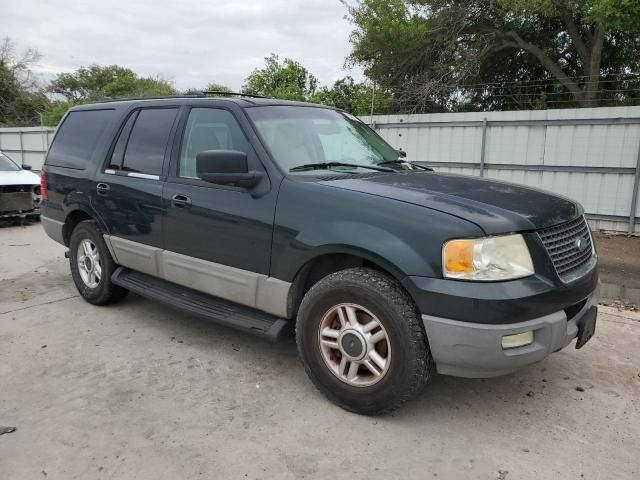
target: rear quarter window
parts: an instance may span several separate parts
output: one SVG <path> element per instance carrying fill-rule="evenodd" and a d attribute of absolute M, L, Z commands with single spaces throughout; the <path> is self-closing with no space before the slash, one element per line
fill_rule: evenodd
<path fill-rule="evenodd" d="M 58 130 L 50 149 L 45 164 L 77 169 L 85 169 L 88 165 L 103 134 L 116 115 L 116 111 L 112 109 L 105 109 L 101 110 L 84 110 L 70 112 Z"/>

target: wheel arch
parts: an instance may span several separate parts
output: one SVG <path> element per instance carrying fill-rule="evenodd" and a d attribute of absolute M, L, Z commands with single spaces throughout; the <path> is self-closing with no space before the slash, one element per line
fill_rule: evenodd
<path fill-rule="evenodd" d="M 96 216 L 91 214 L 85 210 L 80 208 L 75 208 L 77 209 L 72 210 L 66 215 L 62 233 L 64 242 L 66 246 L 69 246 L 71 235 L 76 226 L 82 221 L 91 220 L 95 221 L 100 224 L 100 223 Z"/>
<path fill-rule="evenodd" d="M 373 252 L 363 249 L 338 245 L 319 248 L 296 272 L 289 292 L 287 310 L 289 319 L 295 317 L 304 296 L 315 284 L 323 278 L 333 273 L 351 268 L 362 267 L 368 267 L 386 274 L 395 279 L 400 285 L 406 274 L 396 266 Z"/>

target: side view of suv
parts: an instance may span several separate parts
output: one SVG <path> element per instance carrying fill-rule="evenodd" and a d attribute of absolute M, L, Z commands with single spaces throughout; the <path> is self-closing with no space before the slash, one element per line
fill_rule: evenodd
<path fill-rule="evenodd" d="M 72 278 L 83 299 L 100 306 L 118 301 L 131 291 L 201 317 L 276 340 L 295 334 L 299 353 L 309 377 L 321 392 L 341 407 L 367 415 L 388 412 L 417 394 L 434 373 L 476 378 L 503 375 L 538 361 L 576 341 L 579 349 L 595 334 L 599 285 L 595 247 L 581 206 L 567 198 L 526 187 L 485 179 L 438 173 L 407 160 L 366 125 L 348 113 L 322 106 L 260 98 L 195 96 L 105 102 L 73 108 L 62 120 L 43 167 L 41 219 L 47 235 L 68 247 Z"/>

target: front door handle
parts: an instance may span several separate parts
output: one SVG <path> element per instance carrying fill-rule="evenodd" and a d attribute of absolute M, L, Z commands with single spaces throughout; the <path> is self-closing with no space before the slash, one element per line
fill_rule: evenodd
<path fill-rule="evenodd" d="M 107 195 L 110 189 L 110 187 L 108 184 L 104 183 L 98 183 L 96 186 L 96 190 L 99 195 Z"/>
<path fill-rule="evenodd" d="M 192 203 L 190 198 L 185 195 L 177 194 L 172 197 L 172 204 L 177 207 L 179 208 L 183 208 L 190 207 Z"/>

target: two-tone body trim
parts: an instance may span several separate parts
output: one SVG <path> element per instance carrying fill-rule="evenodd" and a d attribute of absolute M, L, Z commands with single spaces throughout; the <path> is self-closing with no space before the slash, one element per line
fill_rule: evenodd
<path fill-rule="evenodd" d="M 287 305 L 291 283 L 261 274 L 188 256 L 114 236 L 104 235 L 105 241 L 114 259 L 119 265 L 221 298 L 260 310 L 284 318 L 288 317 Z"/>

